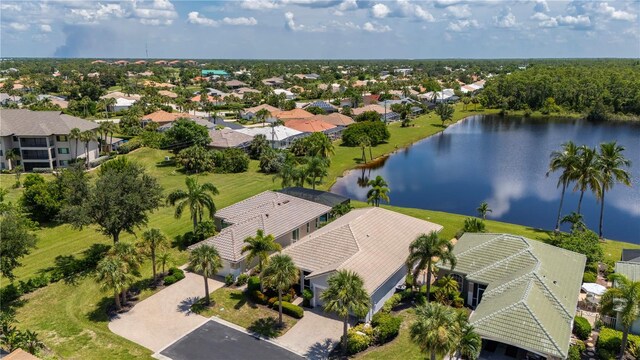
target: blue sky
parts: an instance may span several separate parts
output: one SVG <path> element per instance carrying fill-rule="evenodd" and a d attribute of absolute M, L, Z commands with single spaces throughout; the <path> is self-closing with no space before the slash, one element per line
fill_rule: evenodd
<path fill-rule="evenodd" d="M 564 57 L 640 57 L 640 1 L 622 1 L 480 0 L 382 1 L 336 0 L 268 0 L 203 1 L 153 0 L 101 1 L 56 0 L 44 1 L 4 1 L 0 3 L 0 56 L 145 58 L 145 45 L 151 58 L 231 58 L 274 59 L 487 58 Z"/>

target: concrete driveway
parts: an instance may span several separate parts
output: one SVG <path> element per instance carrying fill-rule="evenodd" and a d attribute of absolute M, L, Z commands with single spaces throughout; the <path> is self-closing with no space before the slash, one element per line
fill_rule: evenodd
<path fill-rule="evenodd" d="M 111 320 L 108 326 L 111 331 L 155 352 L 165 347 L 206 322 L 208 318 L 189 312 L 190 306 L 201 297 L 204 296 L 204 281 L 201 275 L 185 272 L 186 278 L 166 288 L 137 304 L 129 312 L 122 314 Z M 209 279 L 209 291 L 211 292 L 225 285 L 220 281 Z"/>
<path fill-rule="evenodd" d="M 284 346 L 304 355 L 308 359 L 327 359 L 330 352 L 339 341 L 343 330 L 343 322 L 334 315 L 323 312 L 322 307 L 317 307 L 313 309 L 305 309 L 304 317 L 282 336 L 275 340 Z"/>

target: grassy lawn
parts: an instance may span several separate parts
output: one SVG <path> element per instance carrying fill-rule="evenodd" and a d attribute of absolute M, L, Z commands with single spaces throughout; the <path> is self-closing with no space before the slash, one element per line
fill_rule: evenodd
<path fill-rule="evenodd" d="M 211 307 L 197 312 L 206 317 L 216 316 L 222 319 L 241 326 L 261 335 L 272 338 L 277 337 L 282 335 L 297 323 L 297 319 L 283 314 L 284 328 L 277 330 L 278 310 L 273 310 L 265 306 L 255 304 L 248 299 L 241 290 L 231 288 L 223 287 L 211 293 Z"/>
<path fill-rule="evenodd" d="M 420 350 L 411 340 L 409 327 L 415 318 L 414 310 L 410 308 L 410 309 L 403 310 L 394 315 L 402 316 L 403 320 L 398 336 L 390 342 L 381 346 L 371 348 L 364 352 L 356 355 L 355 359 L 377 360 L 400 359 L 406 360 L 413 359 L 425 359 L 425 355 Z"/>

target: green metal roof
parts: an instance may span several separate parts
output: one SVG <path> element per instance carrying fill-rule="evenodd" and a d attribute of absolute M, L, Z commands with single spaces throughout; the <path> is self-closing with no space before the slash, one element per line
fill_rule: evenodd
<path fill-rule="evenodd" d="M 544 355 L 565 358 L 568 353 L 572 324 L 586 260 L 585 256 L 540 242 L 509 234 L 482 234 L 466 233 L 459 239 L 453 251 L 457 258 L 457 264 L 454 271 L 465 275 L 467 280 L 488 285 L 482 300 L 470 317 L 470 322 L 482 337 L 512 345 Z M 442 269 L 451 269 L 448 265 L 439 264 Z"/>
<path fill-rule="evenodd" d="M 632 281 L 640 281 L 640 263 L 636 262 L 629 262 L 621 261 L 616 263 L 615 268 L 615 272 L 624 275 Z"/>
<path fill-rule="evenodd" d="M 226 71 L 222 70 L 202 70 L 201 72 L 202 76 L 207 76 L 214 75 L 225 76 L 229 75 Z"/>

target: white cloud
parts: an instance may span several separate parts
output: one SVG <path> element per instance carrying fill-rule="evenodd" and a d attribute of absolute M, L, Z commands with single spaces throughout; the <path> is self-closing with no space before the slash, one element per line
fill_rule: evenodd
<path fill-rule="evenodd" d="M 200 15 L 198 11 L 193 11 L 188 14 L 187 21 L 190 23 L 204 26 L 215 27 L 219 26 L 219 22 L 215 20 L 211 19 L 205 17 Z"/>
<path fill-rule="evenodd" d="M 455 6 L 451 6 L 447 7 L 447 11 L 454 17 L 458 19 L 464 19 L 469 18 L 472 14 L 469 6 L 467 5 L 453 5 Z"/>
<path fill-rule="evenodd" d="M 549 12 L 550 10 L 549 8 L 546 0 L 535 0 L 535 4 L 534 9 L 535 12 L 540 13 Z"/>
<path fill-rule="evenodd" d="M 14 22 L 10 23 L 9 22 L 9 27 L 14 30 L 19 31 L 25 31 L 29 29 L 29 24 Z"/>
<path fill-rule="evenodd" d="M 245 26 L 253 26 L 258 24 L 257 20 L 253 17 L 242 17 L 232 18 L 226 17 L 224 18 L 223 18 L 222 22 L 228 25 Z"/>
<path fill-rule="evenodd" d="M 356 0 L 344 0 L 343 2 L 338 5 L 337 9 L 342 12 L 350 10 L 357 9 L 358 7 Z"/>
<path fill-rule="evenodd" d="M 479 28 L 479 24 L 476 20 L 472 19 L 467 19 L 463 20 L 457 20 L 449 23 L 447 29 L 454 32 L 464 32 L 468 30 L 473 29 Z"/>
<path fill-rule="evenodd" d="M 379 3 L 373 6 L 371 10 L 373 17 L 378 18 L 385 18 L 391 12 L 389 8 L 385 4 Z"/>
<path fill-rule="evenodd" d="M 279 7 L 279 5 L 277 2 L 269 0 L 245 0 L 240 4 L 241 8 L 252 10 L 268 10 L 275 9 Z"/>
<path fill-rule="evenodd" d="M 436 7 L 438 7 L 442 8 L 447 7 L 454 5 L 455 5 L 465 2 L 462 0 L 436 0 L 434 4 L 435 4 Z"/>
<path fill-rule="evenodd" d="M 47 32 L 45 33 L 52 32 L 52 27 L 50 25 L 46 24 L 42 24 L 41 26 L 40 24 L 40 30 L 43 32 Z"/>
<path fill-rule="evenodd" d="M 575 29 L 583 29 L 590 28 L 592 24 L 589 16 L 585 15 L 572 16 L 568 15 L 569 16 L 559 16 L 555 18 L 559 26 L 567 26 L 571 27 Z"/>
<path fill-rule="evenodd" d="M 366 22 L 363 26 L 362 28 L 364 31 L 371 32 L 378 32 L 376 33 L 388 32 L 392 30 L 388 25 L 384 25 L 376 24 L 370 22 Z"/>
<path fill-rule="evenodd" d="M 422 6 L 412 3 L 408 0 L 396 0 L 399 8 L 399 13 L 395 16 L 406 17 L 414 17 L 420 20 L 425 21 L 432 22 L 435 20 L 431 13 L 423 8 Z"/>
<path fill-rule="evenodd" d="M 78 20 L 84 23 L 97 23 L 97 22 L 114 18 L 122 18 L 128 16 L 128 12 L 119 4 L 110 3 L 105 5 L 98 3 L 97 7 L 89 8 L 72 8 L 69 13 L 72 19 Z"/>
<path fill-rule="evenodd" d="M 286 20 L 285 27 L 290 30 L 293 31 L 297 31 L 301 30 L 304 26 L 302 25 L 298 25 L 295 23 L 294 14 L 291 12 L 287 12 L 284 14 Z"/>
<path fill-rule="evenodd" d="M 133 16 L 138 18 L 142 24 L 149 25 L 171 25 L 174 19 L 178 17 L 178 13 L 176 12 L 173 4 L 168 0 L 154 0 L 150 3 L 146 2 L 133 2 Z"/>
<path fill-rule="evenodd" d="M 517 24 L 515 16 L 511 11 L 512 10 L 508 7 L 502 9 L 498 15 L 493 17 L 493 22 L 494 26 L 501 28 L 514 28 Z"/>
<path fill-rule="evenodd" d="M 21 9 L 20 5 L 16 4 L 9 4 L 3 3 L 1 4 L 0 5 L 0 10 L 5 11 L 20 11 Z"/>
<path fill-rule="evenodd" d="M 637 17 L 637 15 L 632 13 L 620 10 L 616 10 L 614 7 L 609 5 L 609 4 L 605 2 L 603 3 L 593 4 L 592 6 L 594 11 L 599 14 L 603 15 L 611 19 L 615 20 L 630 21 L 634 21 Z"/>

